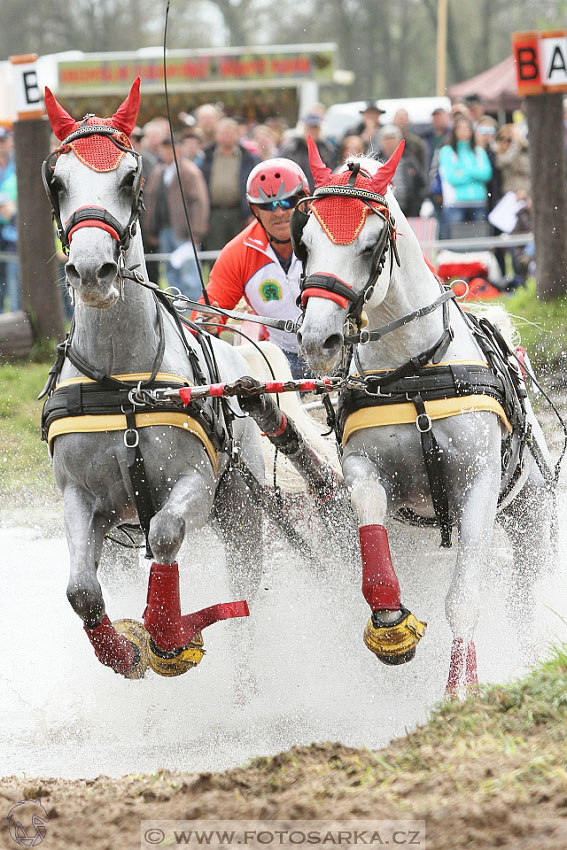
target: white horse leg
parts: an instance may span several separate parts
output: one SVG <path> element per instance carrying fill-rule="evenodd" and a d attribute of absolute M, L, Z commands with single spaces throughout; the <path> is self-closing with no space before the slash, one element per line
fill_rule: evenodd
<path fill-rule="evenodd" d="M 72 486 L 67 486 L 64 491 L 65 524 L 70 554 L 70 575 L 67 591 L 67 596 L 73 608 L 83 621 L 85 631 L 100 662 L 123 675 L 143 675 L 143 670 L 137 673 L 140 655 L 134 642 L 119 633 L 106 614 L 102 590 L 97 577 L 97 571 L 105 533 L 105 520 L 94 512 L 94 500 L 88 500 L 82 492 Z"/>
<path fill-rule="evenodd" d="M 479 613 L 482 574 L 493 530 L 500 482 L 499 460 L 496 456 L 492 464 L 487 464 L 485 470 L 480 472 L 464 495 L 458 514 L 459 543 L 456 562 L 445 604 L 446 614 L 453 636 L 450 664 L 446 691 L 447 695 L 456 696 L 463 685 L 474 689 L 478 688 L 476 653 L 473 637 Z"/>
<path fill-rule="evenodd" d="M 513 572 L 507 602 L 508 612 L 522 637 L 522 643 L 529 651 L 531 647 L 532 631 L 535 610 L 534 603 L 534 584 L 548 564 L 551 552 L 551 528 L 555 509 L 553 495 L 534 463 L 524 486 L 516 498 L 503 512 L 499 519 L 508 536 L 513 552 Z"/>
<path fill-rule="evenodd" d="M 229 584 L 234 599 L 248 599 L 252 607 L 259 588 L 263 569 L 263 512 L 251 495 L 250 491 L 237 471 L 230 471 L 225 474 L 215 501 L 215 524 L 225 546 Z M 233 626 L 231 649 L 234 655 L 233 680 L 234 702 L 239 705 L 245 705 L 258 691 L 257 683 L 250 664 L 255 634 L 254 619 L 244 618 Z"/>
<path fill-rule="evenodd" d="M 357 513 L 359 521 L 359 535 L 362 565 L 362 591 L 373 612 L 364 633 L 365 644 L 383 662 L 390 665 L 405 663 L 414 657 L 417 644 L 425 632 L 426 624 L 422 623 L 402 605 L 399 583 L 393 565 L 389 548 L 387 531 L 383 525 L 387 510 L 387 494 L 379 479 L 376 465 L 366 457 L 350 453 L 343 459 L 343 471 L 346 485 L 350 488 L 352 506 Z"/>

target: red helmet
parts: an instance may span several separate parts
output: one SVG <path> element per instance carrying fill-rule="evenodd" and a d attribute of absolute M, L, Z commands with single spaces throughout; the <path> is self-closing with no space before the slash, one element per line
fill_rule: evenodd
<path fill-rule="evenodd" d="M 299 194 L 309 195 L 309 185 L 306 177 L 300 166 L 293 161 L 285 158 L 273 158 L 260 163 L 253 168 L 248 177 L 246 188 L 246 196 L 249 204 L 262 204 L 274 200 L 281 200 Z"/>

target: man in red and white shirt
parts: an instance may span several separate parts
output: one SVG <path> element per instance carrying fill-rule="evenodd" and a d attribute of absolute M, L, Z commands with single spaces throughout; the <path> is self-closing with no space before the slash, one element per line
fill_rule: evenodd
<path fill-rule="evenodd" d="M 233 309 L 243 296 L 254 313 L 272 318 L 297 319 L 301 313 L 296 303 L 300 290 L 301 261 L 294 254 L 291 242 L 290 229 L 291 214 L 298 201 L 309 194 L 308 180 L 302 170 L 294 161 L 276 157 L 256 165 L 249 175 L 246 188 L 246 196 L 256 220 L 249 225 L 223 248 L 210 273 L 207 293 L 211 304 L 227 309 Z M 304 377 L 308 370 L 299 358 L 296 335 L 267 327 L 266 337 L 281 348 L 287 356 L 294 377 Z"/>

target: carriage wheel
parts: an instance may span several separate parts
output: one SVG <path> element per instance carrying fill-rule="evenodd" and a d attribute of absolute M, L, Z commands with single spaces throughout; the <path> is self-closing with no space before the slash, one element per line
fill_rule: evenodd
<path fill-rule="evenodd" d="M 181 675 L 199 664 L 205 652 L 201 633 L 197 633 L 192 640 L 185 646 L 173 651 L 161 651 L 150 637 L 148 647 L 148 659 L 150 668 L 163 677 L 172 677 Z"/>
<path fill-rule="evenodd" d="M 143 679 L 149 663 L 148 652 L 149 634 L 140 622 L 130 619 L 122 619 L 112 623 L 118 633 L 126 637 L 134 647 L 135 653 L 135 663 L 131 670 L 127 673 L 123 674 L 127 679 Z"/>

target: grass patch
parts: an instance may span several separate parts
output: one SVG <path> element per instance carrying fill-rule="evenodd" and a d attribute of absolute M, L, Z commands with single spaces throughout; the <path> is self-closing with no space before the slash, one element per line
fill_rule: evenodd
<path fill-rule="evenodd" d="M 543 301 L 537 297 L 535 279 L 531 278 L 526 286 L 515 291 L 513 295 L 506 297 L 502 302 L 507 311 L 514 316 L 514 323 L 520 333 L 523 346 L 528 350 L 531 361 L 538 368 L 555 368 L 567 366 L 567 297 L 549 301 Z"/>
<path fill-rule="evenodd" d="M 27 494 L 34 493 L 34 500 L 56 494 L 55 486 L 45 443 L 41 441 L 40 424 L 43 401 L 38 401 L 37 397 L 45 382 L 49 368 L 47 364 L 26 363 L 0 365 L 0 497 L 12 499 L 27 498 Z"/>

